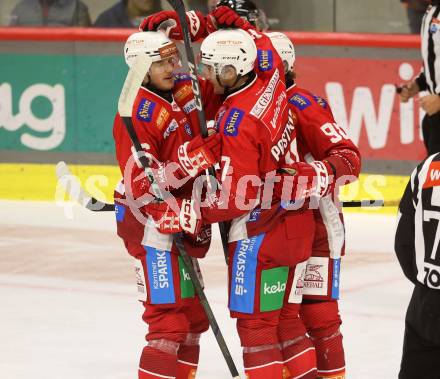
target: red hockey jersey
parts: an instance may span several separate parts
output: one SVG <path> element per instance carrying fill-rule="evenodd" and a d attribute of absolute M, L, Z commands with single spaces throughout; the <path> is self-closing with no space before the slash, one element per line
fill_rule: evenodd
<path fill-rule="evenodd" d="M 198 123 L 197 112 L 189 75 L 179 73 L 176 77 L 171 102 L 144 87 L 140 89 L 134 103 L 132 120 L 139 140 L 151 162 L 151 167 L 156 168 L 160 165 L 178 161 L 177 154 L 178 147 L 200 133 L 200 127 Z M 136 199 L 149 192 L 150 183 L 143 173 L 144 169 L 133 160 L 134 152 L 130 138 L 122 120 L 118 113 L 115 118 L 113 130 L 117 160 L 127 188 L 129 183 L 132 195 Z M 213 89 L 209 82 L 200 80 L 203 95 L 205 111 L 208 118 L 213 118 L 221 103 L 221 98 L 213 93 Z M 178 183 L 172 175 L 167 182 L 164 178 L 171 190 L 180 187 L 182 183 L 187 182 L 189 178 L 179 178 Z M 188 191 L 191 187 L 189 182 L 185 187 Z"/>
<path fill-rule="evenodd" d="M 178 161 L 177 154 L 178 147 L 200 133 L 190 76 L 182 73 L 175 76 L 175 84 L 171 98 L 167 99 L 143 87 L 139 91 L 133 106 L 132 120 L 140 143 L 151 163 L 151 167 L 156 169 L 167 164 Z M 126 204 L 128 199 L 152 199 L 149 180 L 145 176 L 144 171 L 140 164 L 136 163 L 134 149 L 125 126 L 121 117 L 117 114 L 114 121 L 113 134 L 115 142 L 116 155 L 124 181 L 119 184 L 115 191 L 116 216 L 119 236 L 126 241 L 130 241 L 134 244 L 157 244 L 156 248 L 161 248 L 171 250 L 172 240 L 171 235 L 162 235 L 151 227 L 145 225 L 147 216 L 143 211 L 141 202 Z M 202 80 L 201 86 L 207 117 L 213 118 L 222 101 L 220 97 L 214 94 L 210 83 Z M 190 243 L 187 247 L 190 254 L 197 255 L 203 255 L 209 246 L 210 230 L 205 228 L 197 237 L 189 236 L 184 242 Z M 174 195 L 187 197 L 191 195 L 193 179 L 184 177 L 179 179 L 155 178 L 167 183 L 169 188 Z"/>
<path fill-rule="evenodd" d="M 360 152 L 343 129 L 335 122 L 332 112 L 327 102 L 322 98 L 314 95 L 308 91 L 293 85 L 287 91 L 289 106 L 296 118 L 296 122 L 298 150 L 301 160 L 308 162 L 315 160 L 325 160 L 331 163 L 335 170 L 335 181 L 344 177 L 353 182 L 359 175 L 361 166 Z M 329 256 L 334 259 L 343 255 L 345 246 L 345 233 L 343 215 L 333 202 L 332 194 L 320 199 L 319 208 L 315 210 L 316 229 L 313 249 L 314 255 Z"/>

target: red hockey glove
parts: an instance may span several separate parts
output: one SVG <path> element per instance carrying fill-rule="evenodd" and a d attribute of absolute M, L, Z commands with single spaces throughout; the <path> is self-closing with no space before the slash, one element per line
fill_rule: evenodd
<path fill-rule="evenodd" d="M 176 12 L 172 11 L 161 11 L 145 18 L 141 23 L 139 27 L 139 31 L 156 31 L 162 23 L 168 20 L 172 20 L 174 25 L 169 27 L 167 30 L 168 37 L 178 40 L 183 40 L 182 29 Z M 186 14 L 192 41 L 195 41 L 206 36 L 206 24 L 205 17 L 200 12 L 188 11 Z"/>
<path fill-rule="evenodd" d="M 244 18 L 238 15 L 235 11 L 230 8 L 226 6 L 220 6 L 213 11 L 207 16 L 206 21 L 206 28 L 209 33 L 211 33 L 219 29 L 226 28 L 237 28 L 246 30 L 255 28 Z"/>
<path fill-rule="evenodd" d="M 181 169 L 188 175 L 195 178 L 199 173 L 220 161 L 221 141 L 220 134 L 216 133 L 204 139 L 199 135 L 189 142 L 187 142 L 180 146 L 177 153 Z"/>
<path fill-rule="evenodd" d="M 151 216 L 155 226 L 161 233 L 168 234 L 177 233 L 183 231 L 192 235 L 197 235 L 202 228 L 202 222 L 198 206 L 194 200 L 172 198 L 164 202 L 156 203 L 150 203 L 144 207 L 144 211 Z"/>
<path fill-rule="evenodd" d="M 274 199 L 280 199 L 285 202 L 294 201 L 305 199 L 312 197 L 321 197 L 325 196 L 333 191 L 334 183 L 333 176 L 333 170 L 330 164 L 325 161 L 314 161 L 310 163 L 298 162 L 286 166 L 280 169 L 278 174 L 281 174 L 281 181 L 275 183 L 274 190 Z"/>

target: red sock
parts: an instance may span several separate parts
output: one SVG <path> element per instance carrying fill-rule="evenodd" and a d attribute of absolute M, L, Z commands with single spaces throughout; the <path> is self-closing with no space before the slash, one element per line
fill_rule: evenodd
<path fill-rule="evenodd" d="M 177 355 L 161 351 L 156 349 L 149 346 L 145 346 L 143 350 L 141 355 L 139 367 L 138 372 L 138 379 L 158 379 L 169 378 L 171 379 L 176 377 L 177 367 Z"/>
<path fill-rule="evenodd" d="M 199 345 L 181 345 L 178 351 L 177 374 L 176 379 L 193 379 L 196 377 L 196 373 L 198 366 L 200 347 Z"/>
<path fill-rule="evenodd" d="M 309 339 L 305 336 L 298 341 L 293 341 L 285 343 L 283 345 L 284 368 L 283 379 L 301 378 L 302 379 L 315 379 L 317 374 L 316 367 L 316 356 L 315 349 Z"/>
<path fill-rule="evenodd" d="M 345 360 L 342 340 L 342 336 L 338 330 L 333 336 L 321 338 L 314 338 L 313 341 L 316 349 L 318 369 L 318 377 L 328 379 L 345 379 Z"/>
<path fill-rule="evenodd" d="M 343 343 L 343 338 L 339 329 L 341 322 L 338 309 L 338 305 L 336 301 L 330 301 L 328 302 L 321 302 L 308 304 L 304 304 L 301 309 L 303 319 L 307 327 L 308 332 L 315 347 L 316 351 L 318 373 L 318 377 L 327 378 L 344 378 L 345 374 L 345 363 Z"/>
<path fill-rule="evenodd" d="M 249 348 L 244 348 L 243 359 L 247 379 L 281 379 L 283 374 L 282 355 L 278 347 L 274 347 L 267 349 L 261 349 L 258 347 L 253 347 Z"/>

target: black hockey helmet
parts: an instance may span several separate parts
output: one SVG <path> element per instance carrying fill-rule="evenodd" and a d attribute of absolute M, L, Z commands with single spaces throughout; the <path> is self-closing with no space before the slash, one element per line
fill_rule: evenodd
<path fill-rule="evenodd" d="M 232 9 L 239 15 L 244 18 L 257 28 L 258 30 L 263 31 L 268 30 L 269 26 L 265 12 L 257 7 L 253 1 L 249 0 L 220 0 L 216 6 L 218 7 L 222 6 L 226 6 Z"/>

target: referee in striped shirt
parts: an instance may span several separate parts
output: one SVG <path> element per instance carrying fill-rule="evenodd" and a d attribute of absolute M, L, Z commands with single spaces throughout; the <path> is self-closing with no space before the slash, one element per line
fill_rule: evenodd
<path fill-rule="evenodd" d="M 413 293 L 406 313 L 403 349 L 399 379 L 440 379 L 440 373 L 440 238 L 440 152 L 428 157 L 414 169 L 399 206 L 398 224 L 395 239 L 395 252 L 405 275 L 414 285 Z"/>
<path fill-rule="evenodd" d="M 398 91 L 402 102 L 406 102 L 412 97 L 421 91 L 429 91 L 429 95 L 425 96 L 420 99 L 420 107 L 427 113 L 422 122 L 422 129 L 425 146 L 429 156 L 440 151 L 440 0 L 431 0 L 431 5 L 429 5 L 422 21 L 421 34 L 421 50 L 423 61 L 423 67 L 418 77 L 400 87 Z"/>

